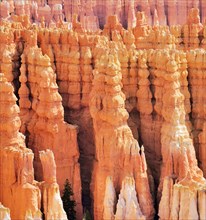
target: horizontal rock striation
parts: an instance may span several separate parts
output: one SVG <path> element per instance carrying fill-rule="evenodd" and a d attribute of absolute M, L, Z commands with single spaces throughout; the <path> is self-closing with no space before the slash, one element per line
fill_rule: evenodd
<path fill-rule="evenodd" d="M 172 26 L 178 24 L 183 25 L 187 21 L 187 17 L 191 8 L 199 8 L 201 15 L 201 20 L 203 23 L 206 18 L 206 5 L 205 1 L 197 0 L 187 0 L 183 1 L 171 0 L 170 1 L 162 0 L 157 1 L 153 0 L 140 1 L 136 0 L 128 0 L 124 1 L 118 0 L 105 1 L 99 0 L 69 0 L 71 1 L 63 0 L 48 1 L 44 0 L 26 0 L 18 1 L 10 0 L 8 1 L 4 0 L 0 2 L 0 19 L 11 19 L 11 14 L 22 15 L 24 14 L 29 15 L 30 20 L 37 22 L 41 21 L 43 16 L 47 25 L 54 21 L 54 22 L 58 22 L 61 20 L 65 20 L 69 23 L 71 22 L 74 15 L 78 15 L 84 28 L 95 30 L 99 25 L 102 29 L 106 22 L 106 18 L 112 15 L 116 15 L 124 27 L 133 28 L 136 22 L 135 13 L 138 11 L 145 11 L 149 25 L 156 25 L 156 24 Z"/>
<path fill-rule="evenodd" d="M 95 161 L 91 188 L 94 201 L 94 219 L 113 219 L 115 215 L 115 219 L 138 219 L 153 218 L 154 213 L 146 169 L 147 170 L 143 148 L 141 148 L 141 155 L 140 152 L 140 148 L 137 141 L 134 139 L 131 131 L 127 124 L 128 114 L 124 106 L 125 97 L 121 90 L 121 80 L 122 76 L 120 70 L 120 63 L 116 54 L 117 46 L 115 49 L 115 43 L 111 42 L 108 42 L 109 48 L 104 48 L 104 45 L 98 44 L 95 50 L 102 50 L 102 53 L 97 54 L 94 73 L 93 87 L 91 92 L 90 111 L 93 119 L 96 148 Z M 122 197 L 125 190 L 125 194 L 131 190 L 131 193 L 125 201 Z M 115 201 L 115 195 L 119 193 L 120 191 L 119 199 L 116 205 Z M 113 190 L 113 195 L 110 195 L 110 190 Z M 116 213 L 114 211 L 117 204 Z"/>
<path fill-rule="evenodd" d="M 71 183 L 77 205 L 77 219 L 81 218 L 83 205 L 84 210 L 88 209 L 94 215 L 94 219 L 153 219 L 155 212 L 162 219 L 205 219 L 205 182 L 206 164 L 205 151 L 206 147 L 205 134 L 206 130 L 205 113 L 205 75 L 206 23 L 202 22 L 204 2 L 192 1 L 179 2 L 162 0 L 155 4 L 151 1 L 125 1 L 124 9 L 118 0 L 105 3 L 98 1 L 69 1 L 62 7 L 62 1 L 49 1 L 47 6 L 43 1 L 37 1 L 28 15 L 15 15 L 1 20 L 0 35 L 0 70 L 6 74 L 1 76 L 2 93 L 1 98 L 1 137 L 1 200 L 3 206 L 9 208 L 11 217 L 30 218 L 41 218 L 41 200 L 46 218 L 65 218 L 59 194 L 67 177 Z M 24 14 L 29 4 L 14 4 L 9 0 L 5 5 L 9 2 L 12 12 Z M 69 21 L 64 21 L 66 4 L 71 11 L 67 14 Z M 37 17 L 39 9 L 47 11 L 44 17 Z M 15 207 L 11 201 L 18 201 L 19 197 L 24 201 Z M 172 16 L 177 9 L 181 11 L 182 15 Z M 13 95 L 12 83 L 17 99 Z M 16 191 L 11 195 L 10 188 Z M 38 180 L 43 182 L 34 181 L 34 175 Z M 85 10 L 80 10 L 83 3 Z M 128 30 L 124 29 L 128 22 Z M 169 21 L 171 26 L 165 26 Z M 74 12 L 80 15 L 73 16 Z M 106 18 L 104 14 L 111 15 Z M 25 194 L 27 187 L 29 193 Z M 3 165 L 8 164 L 8 169 Z"/>
<path fill-rule="evenodd" d="M 0 77 L 0 100 L 1 106 L 0 117 L 1 121 L 0 126 L 0 133 L 1 137 L 0 142 L 0 169 L 1 173 L 0 180 L 0 185 L 1 191 L 0 196 L 0 200 L 5 206 L 9 207 L 10 211 L 1 205 L 0 212 L 1 219 L 10 219 L 10 214 L 12 219 L 42 219 L 41 206 L 41 188 L 46 186 L 45 183 L 41 183 L 34 180 L 34 172 L 33 163 L 34 155 L 31 149 L 26 148 L 25 141 L 25 136 L 21 133 L 19 131 L 21 124 L 19 113 L 19 108 L 16 104 L 16 98 L 14 94 L 14 90 L 11 84 L 7 82 L 7 80 L 1 72 Z M 56 174 L 54 157 L 52 152 L 46 153 L 51 155 L 49 161 L 41 160 L 44 168 L 47 164 L 47 169 L 44 173 L 48 172 L 48 168 L 53 175 L 52 178 L 52 182 L 48 182 L 46 174 L 44 177 L 45 181 L 47 184 L 47 188 L 51 190 L 51 192 L 55 185 L 55 193 L 50 193 L 45 197 L 44 189 L 42 192 L 44 201 L 44 213 L 47 219 L 55 218 L 62 219 L 66 219 L 66 217 L 58 189 L 58 185 L 56 182 Z M 56 215 L 47 215 L 47 209 L 51 209 Z M 55 200 L 59 197 L 59 201 Z"/>
<path fill-rule="evenodd" d="M 79 214 L 81 215 L 81 186 L 80 173 L 78 161 L 79 154 L 77 142 L 77 127 L 64 122 L 64 110 L 61 101 L 63 100 L 58 92 L 58 87 L 56 83 L 56 76 L 51 66 L 50 60 L 47 55 L 43 55 L 41 49 L 36 46 L 31 45 L 28 39 L 22 58 L 23 64 L 21 68 L 21 73 L 20 78 L 21 82 L 21 86 L 19 90 L 20 96 L 20 109 L 22 109 L 22 117 L 23 125 L 22 130 L 28 134 L 28 145 L 34 152 L 35 157 L 34 166 L 37 174 L 36 175 L 37 180 L 42 180 L 43 176 L 41 164 L 39 158 L 38 151 L 49 149 L 51 149 L 54 153 L 57 166 L 57 180 L 62 191 L 65 180 L 68 178 L 72 184 L 74 192 L 74 197 L 77 203 L 77 209 Z M 32 32 L 28 32 L 29 35 Z"/>

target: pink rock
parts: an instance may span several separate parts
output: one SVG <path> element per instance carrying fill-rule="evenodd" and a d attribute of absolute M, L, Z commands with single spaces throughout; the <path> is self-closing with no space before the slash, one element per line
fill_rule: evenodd
<path fill-rule="evenodd" d="M 174 16 L 177 11 L 177 1 L 175 0 L 170 0 L 172 1 L 168 1 L 168 25 L 170 25 L 170 26 L 178 24 L 177 20 L 177 16 Z"/>
<path fill-rule="evenodd" d="M 25 13 L 25 4 L 24 0 L 19 0 L 21 1 L 15 1 L 15 14 L 18 15 L 24 15 Z"/>
<path fill-rule="evenodd" d="M 134 28 L 136 25 L 136 20 L 135 11 L 134 4 L 134 0 L 129 4 L 128 15 L 128 23 L 127 28 L 130 29 Z"/>
<path fill-rule="evenodd" d="M 10 6 L 9 2 L 8 2 L 4 0 L 5 1 L 0 2 L 0 18 L 8 19 L 10 16 Z"/>
<path fill-rule="evenodd" d="M 57 181 L 62 191 L 64 183 L 67 177 L 72 184 L 74 193 L 74 198 L 77 204 L 78 215 L 81 216 L 82 211 L 81 204 L 81 184 L 78 160 L 79 154 L 77 143 L 77 127 L 66 123 L 63 118 L 64 110 L 61 101 L 63 100 L 58 92 L 58 87 L 56 83 L 56 76 L 51 66 L 50 60 L 47 55 L 43 56 L 41 49 L 34 45 L 30 44 L 27 39 L 27 46 L 24 52 L 25 59 L 27 59 L 29 63 L 28 69 L 29 73 L 27 81 L 27 86 L 29 83 L 31 90 L 28 92 L 33 95 L 33 100 L 31 103 L 31 107 L 23 105 L 19 105 L 21 109 L 29 113 L 27 117 L 22 117 L 23 122 L 26 124 L 26 129 L 30 134 L 28 145 L 34 152 L 35 157 L 34 166 L 37 175 L 36 176 L 39 181 L 43 180 L 44 173 L 43 175 L 40 163 L 38 152 L 47 149 L 51 149 L 54 153 L 57 166 Z M 46 110 L 46 106 L 50 106 L 48 111 Z M 62 136 L 61 134 L 65 133 L 68 135 Z M 31 39 L 31 43 L 36 41 Z M 33 72 L 34 68 L 38 72 Z M 56 175 L 53 172 L 53 177 Z"/>
<path fill-rule="evenodd" d="M 140 149 L 129 128 L 126 122 L 129 117 L 124 104 L 125 97 L 121 90 L 121 74 L 117 74 L 120 70 L 120 63 L 117 56 L 113 50 L 116 42 L 110 42 L 108 50 L 106 47 L 101 53 L 101 43 L 95 49 L 100 51 L 97 55 L 94 75 L 93 88 L 91 93 L 90 110 L 94 124 L 96 147 L 96 162 L 94 165 L 94 169 L 92 183 L 91 187 L 94 200 L 94 215 L 95 219 L 102 219 L 104 214 L 105 216 L 112 215 L 111 210 L 109 212 L 107 205 L 108 196 L 107 191 L 108 184 L 107 179 L 111 177 L 116 193 L 119 190 L 121 185 L 123 189 L 120 197 L 125 195 L 131 191 L 132 191 L 135 206 L 131 209 L 131 213 L 126 211 L 130 206 L 129 200 L 123 208 L 123 215 L 128 214 L 128 219 L 135 216 L 149 218 L 153 216 L 153 212 L 151 196 L 148 190 L 144 190 L 142 186 L 148 187 L 148 182 L 147 175 L 145 175 L 146 169 L 144 161 L 139 154 Z M 121 204 L 117 208 L 117 219 L 121 218 Z M 124 179 L 126 183 L 128 178 L 133 184 L 124 187 Z M 138 197 L 140 208 L 137 207 L 137 198 Z M 138 164 L 138 166 L 133 167 L 134 164 Z M 114 200 L 116 198 L 110 198 L 110 200 Z M 146 199 L 149 203 L 145 203 Z M 134 175 L 133 170 L 136 170 Z M 113 146 L 112 148 L 108 146 Z"/>
<path fill-rule="evenodd" d="M 1 72 L 0 77 L 0 89 L 1 97 L 0 101 L 2 106 L 0 114 L 1 121 L 0 132 L 1 137 L 0 140 L 0 170 L 1 174 L 0 181 L 0 185 L 2 190 L 0 195 L 0 199 L 2 203 L 10 209 L 12 219 L 22 219 L 27 218 L 28 214 L 32 218 L 41 219 L 40 204 L 40 190 L 36 185 L 34 180 L 33 159 L 33 155 L 32 151 L 25 146 L 25 137 L 19 130 L 21 123 L 19 116 L 19 108 L 16 104 L 16 98 L 13 92 L 14 91 L 11 83 L 8 83 L 7 80 Z M 7 169 L 4 169 L 6 165 Z"/>
<path fill-rule="evenodd" d="M 48 5 L 44 5 L 46 6 L 42 6 L 38 8 L 38 17 L 40 22 L 43 17 L 44 17 L 45 21 L 45 24 L 48 26 L 51 21 L 52 17 L 51 7 Z"/>
<path fill-rule="evenodd" d="M 46 220 L 55 219 L 63 220 L 67 219 L 67 217 L 66 213 L 63 208 L 63 204 L 60 195 L 59 187 L 56 181 L 56 166 L 53 153 L 50 149 L 45 151 L 40 151 L 40 159 L 42 164 L 43 170 L 44 182 L 42 183 L 43 193 L 42 191 L 43 197 L 43 206 L 45 217 Z"/>

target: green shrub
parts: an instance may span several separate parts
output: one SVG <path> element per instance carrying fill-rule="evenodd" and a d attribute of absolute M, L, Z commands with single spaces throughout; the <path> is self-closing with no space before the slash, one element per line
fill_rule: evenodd
<path fill-rule="evenodd" d="M 64 185 L 63 197 L 62 195 L 63 206 L 65 211 L 67 215 L 68 220 L 76 220 L 76 212 L 75 210 L 76 202 L 72 199 L 73 193 L 71 185 L 68 180 L 67 178 Z"/>

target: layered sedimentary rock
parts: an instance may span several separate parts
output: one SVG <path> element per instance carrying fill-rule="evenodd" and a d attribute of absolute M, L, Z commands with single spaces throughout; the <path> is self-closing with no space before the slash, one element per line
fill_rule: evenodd
<path fill-rule="evenodd" d="M 33 155 L 32 151 L 25 146 L 25 138 L 22 133 L 19 132 L 19 130 L 21 123 L 20 119 L 18 115 L 19 111 L 19 108 L 16 104 L 16 98 L 13 92 L 13 88 L 11 84 L 7 82 L 7 80 L 3 74 L 0 74 L 0 87 L 1 93 L 0 97 L 1 107 L 0 118 L 1 116 L 0 133 L 1 136 L 0 141 L 0 158 L 1 156 L 0 165 L 1 172 L 0 185 L 1 191 L 0 196 L 0 200 L 4 206 L 9 207 L 11 214 L 11 219 L 24 219 L 28 217 L 32 219 L 41 219 L 40 204 L 41 194 L 36 182 L 34 180 L 33 159 Z"/>
<path fill-rule="evenodd" d="M 161 151 L 160 148 L 160 131 L 162 123 L 162 118 L 160 110 L 161 108 L 161 97 L 162 99 L 161 85 L 155 78 L 153 73 L 153 69 L 150 65 L 148 56 L 151 54 L 146 51 L 139 51 L 137 62 L 138 68 L 137 74 L 138 78 L 138 87 L 136 95 L 137 99 L 137 105 L 136 107 L 140 115 L 139 120 L 140 125 L 139 128 L 140 137 L 145 147 L 145 152 L 148 164 L 151 168 L 153 176 L 157 183 L 158 178 L 159 180 L 160 172 Z"/>
<path fill-rule="evenodd" d="M 203 177 L 202 171 L 198 168 L 194 147 L 185 123 L 184 96 L 181 92 L 180 87 L 180 73 L 178 70 L 178 64 L 180 60 L 178 52 L 173 51 L 164 53 L 160 52 L 158 53 L 165 64 L 159 70 L 158 65 L 159 59 L 155 56 L 154 66 L 158 69 L 154 71 L 155 76 L 162 79 L 163 85 L 162 110 L 163 122 L 161 130 L 161 151 L 163 159 L 159 189 L 163 188 L 162 194 L 159 207 L 159 215 L 161 219 L 177 218 L 182 219 L 182 218 L 191 219 L 204 219 L 205 210 L 202 205 L 198 206 L 194 204 L 204 204 L 206 181 Z M 186 198 L 188 205 L 186 206 L 182 203 Z M 176 195 L 179 191 L 180 198 Z M 198 194 L 202 194 L 204 196 L 198 196 Z"/>
<path fill-rule="evenodd" d="M 50 60 L 47 55 L 43 56 L 41 49 L 34 45 L 31 45 L 31 42 L 35 42 L 35 36 L 34 39 L 30 41 L 26 38 L 28 41 L 22 56 L 23 64 L 21 68 L 21 74 L 20 78 L 21 82 L 21 86 L 19 90 L 20 98 L 21 119 L 23 123 L 22 132 L 27 134 L 28 145 L 34 152 L 35 157 L 34 166 L 37 180 L 42 180 L 43 178 L 42 166 L 40 161 L 38 151 L 50 149 L 54 152 L 55 159 L 57 166 L 57 181 L 62 191 L 64 183 L 67 177 L 73 186 L 74 195 L 77 205 L 78 214 L 81 216 L 81 189 L 80 170 L 78 161 L 79 155 L 77 140 L 77 127 L 64 122 L 64 110 L 61 101 L 63 100 L 58 92 L 58 87 L 56 83 L 56 76 L 51 66 Z M 31 32 L 28 32 L 28 37 Z"/>
<path fill-rule="evenodd" d="M 4 0 L 5 1 L 1 1 L 0 4 L 0 17 L 3 19 L 9 19 L 10 15 L 10 6 L 9 2 L 8 2 Z"/>
<path fill-rule="evenodd" d="M 195 8 L 194 8 L 189 11 L 189 12 L 187 24 L 183 26 L 183 32 L 184 38 L 183 40 L 184 42 L 186 50 L 188 47 L 192 49 L 197 48 L 199 47 L 200 43 L 200 32 L 201 32 L 203 27 L 201 23 L 200 24 L 199 10 Z"/>
<path fill-rule="evenodd" d="M 5 25 L 3 24 L 1 29 L 0 32 L 0 71 L 4 73 L 8 81 L 11 82 L 14 87 L 15 91 L 15 94 L 18 95 L 17 91 L 19 87 L 19 82 L 18 80 L 20 63 L 19 61 L 21 50 L 21 45 L 18 45 L 18 31 L 16 31 L 16 44 L 15 41 L 15 37 L 11 27 L 11 23 L 5 23 Z"/>
<path fill-rule="evenodd" d="M 44 182 L 40 183 L 34 180 L 34 174 L 33 163 L 34 155 L 31 149 L 26 148 L 25 141 L 25 137 L 19 130 L 21 123 L 19 115 L 19 108 L 16 104 L 16 98 L 14 94 L 14 90 L 11 84 L 7 82 L 7 80 L 1 72 L 0 77 L 0 99 L 1 107 L 0 116 L 1 120 L 0 129 L 0 169 L 1 173 L 0 180 L 0 185 L 1 189 L 0 196 L 0 201 L 10 209 L 4 208 L 0 203 L 0 215 L 1 219 L 8 220 L 10 219 L 10 213 L 12 219 L 42 219 L 41 206 L 41 198 L 43 198 L 43 210 L 46 219 L 60 219 L 64 220 L 67 219 L 66 214 L 65 214 L 60 196 L 59 187 L 56 181 L 56 166 L 52 152 L 48 150 L 45 152 L 40 152 L 40 156 L 43 168 L 44 178 Z"/>
<path fill-rule="evenodd" d="M 41 188 L 42 186 L 43 207 L 44 213 L 45 215 L 45 219 L 49 220 L 52 219 L 56 219 L 63 220 L 67 219 L 67 216 L 63 208 L 62 200 L 61 199 L 59 189 L 56 178 L 56 164 L 54 158 L 53 152 L 51 150 L 47 150 L 45 151 L 40 151 L 40 158 L 42 165 L 43 171 L 43 175 L 44 183 L 43 181 Z"/>
<path fill-rule="evenodd" d="M 5 207 L 0 203 L 0 219 L 5 220 L 10 220 L 11 219 L 10 216 L 10 210 L 9 209 Z"/>
<path fill-rule="evenodd" d="M 20 106 L 20 116 L 22 123 L 20 130 L 26 136 L 25 141 L 28 147 L 34 150 L 34 166 L 38 180 L 46 180 L 35 185 L 42 189 L 42 201 L 47 219 L 54 218 L 64 219 L 65 215 L 62 209 L 57 181 L 61 190 L 66 177 L 70 180 L 76 198 L 78 219 L 81 215 L 81 191 L 78 159 L 81 167 L 83 206 L 92 211 L 91 204 L 94 208 L 94 218 L 99 219 L 139 219 L 152 218 L 153 213 L 151 193 L 156 203 L 155 207 L 159 207 L 159 216 L 164 219 L 205 219 L 205 180 L 201 172 L 205 173 L 205 149 L 206 144 L 205 137 L 206 128 L 205 117 L 205 68 L 206 23 L 200 24 L 200 18 L 204 15 L 200 6 L 200 17 L 197 9 L 186 10 L 195 5 L 199 8 L 198 1 L 188 1 L 183 8 L 178 1 L 159 1 L 155 4 L 151 1 L 125 1 L 124 9 L 120 1 L 101 2 L 97 1 L 82 2 L 76 1 L 69 2 L 69 22 L 63 21 L 65 7 L 57 7 L 62 1 L 49 1 L 47 6 L 43 1 L 38 1 L 30 14 L 30 18 L 24 15 L 11 17 L 1 21 L 0 34 L 0 69 L 15 88 L 15 93 L 18 98 L 17 102 Z M 101 14 L 101 26 L 104 30 L 98 30 L 97 11 Z M 2 204 L 11 209 L 11 217 L 17 214 L 12 204 Z M 183 11 L 183 16 L 172 16 L 178 7 Z M 16 163 L 22 170 L 27 169 L 27 164 L 23 159 L 21 164 Z M 189 16 L 183 25 L 177 25 L 177 20 L 185 17 Z M 57 164 L 56 168 L 51 151 L 38 153 L 47 149 L 53 150 Z M 28 9 L 28 3 L 20 3 L 22 12 Z M 172 27 L 161 26 L 169 14 L 168 21 Z M 66 124 L 64 120 L 79 127 Z M 103 18 L 105 13 L 112 16 Z M 18 197 L 21 197 L 21 192 L 17 190 Z M 77 140 L 80 151 L 80 158 L 77 146 Z M 93 205 L 90 200 L 90 191 L 93 201 Z M 145 11 L 138 13 L 134 16 L 137 10 Z M 128 24 L 128 30 L 122 28 Z M 75 10 L 79 15 L 73 16 Z M 94 7 L 97 2 L 100 8 Z M 137 141 L 143 146 L 139 148 Z M 145 199 L 150 198 L 147 205 Z M 159 185 L 158 195 L 155 194 Z M 54 196 L 57 201 L 54 205 Z M 32 160 L 29 156 L 30 166 Z"/>
<path fill-rule="evenodd" d="M 51 23 L 51 19 L 56 22 L 60 20 L 65 20 L 70 23 L 74 15 L 78 15 L 84 28 L 91 30 L 91 29 L 95 30 L 99 24 L 101 28 L 105 25 L 107 16 L 116 15 L 124 27 L 133 28 L 135 25 L 135 13 L 138 11 L 144 11 L 147 17 L 149 25 L 153 25 L 158 23 L 161 25 L 173 25 L 178 24 L 182 25 L 186 22 L 189 11 L 192 8 L 199 8 L 201 13 L 201 21 L 203 22 L 206 17 L 205 11 L 206 7 L 205 1 L 199 0 L 194 1 L 190 0 L 181 1 L 173 0 L 168 1 L 166 0 L 161 0 L 157 1 L 153 0 L 140 1 L 136 0 L 125 0 L 127 1 L 115 0 L 106 1 L 98 0 L 84 0 L 80 1 L 76 0 L 59 0 L 54 1 L 38 0 L 32 1 L 28 0 L 16 1 L 11 0 L 9 1 L 3 0 L 0 4 L 0 18 L 5 19 L 10 19 L 10 13 L 14 13 L 17 15 L 27 14 L 30 18 L 32 20 L 36 22 L 40 21 L 42 17 L 45 17 L 47 26 Z"/>
<path fill-rule="evenodd" d="M 144 12 L 138 12 L 136 15 L 136 25 L 133 29 L 133 33 L 135 37 L 135 43 L 137 48 L 140 49 L 148 49 L 152 48 L 157 49 L 170 48 L 168 49 L 175 48 L 175 46 L 176 40 L 174 35 L 172 35 L 170 31 L 168 26 L 161 26 L 158 24 L 154 25 L 153 27 L 149 26 Z"/>
<path fill-rule="evenodd" d="M 206 75 L 205 77 L 206 69 L 206 54 L 205 50 L 197 49 L 196 50 L 188 52 L 187 55 L 188 65 L 189 69 L 189 85 L 191 94 L 192 106 L 191 104 L 192 112 L 191 116 L 192 118 L 193 130 L 192 132 L 197 156 L 200 167 L 203 171 L 204 172 L 204 176 L 206 175 L 206 171 L 205 169 L 206 165 L 205 156 L 205 120 L 206 122 L 205 113 L 205 106 L 206 100 L 205 95 L 205 91 Z"/>
<path fill-rule="evenodd" d="M 52 64 L 52 68 L 57 72 L 57 78 L 58 90 L 62 98 L 62 103 L 65 110 L 64 118 L 67 122 L 78 125 L 78 141 L 81 155 L 79 160 L 81 165 L 81 171 L 83 191 L 82 190 L 83 200 L 83 205 L 90 209 L 90 186 L 92 167 L 94 155 L 94 144 L 92 120 L 90 115 L 88 106 L 89 104 L 89 94 L 92 88 L 93 70 L 93 59 L 92 50 L 95 43 L 95 34 L 88 35 L 85 33 L 78 33 L 59 28 L 58 31 L 53 30 L 41 29 L 38 34 L 38 40 L 43 52 L 49 56 Z"/>
<path fill-rule="evenodd" d="M 121 90 L 121 80 L 122 76 L 120 70 L 120 63 L 116 54 L 117 46 L 115 49 L 115 43 L 111 42 L 107 42 L 110 48 L 104 48 L 104 44 L 100 44 L 95 48 L 103 53 L 98 53 L 96 58 L 93 84 L 93 88 L 91 92 L 90 111 L 93 119 L 95 135 L 96 151 L 95 157 L 96 159 L 94 166 L 93 176 L 91 188 L 94 201 L 94 219 L 111 219 L 115 216 L 116 219 L 147 218 L 152 218 L 154 213 L 147 175 L 147 168 L 143 148 L 140 149 L 138 142 L 134 139 L 131 131 L 127 124 L 128 114 L 124 106 L 125 97 Z M 122 203 L 121 195 L 117 204 L 117 212 L 114 211 L 116 206 L 115 199 L 108 192 L 107 194 L 108 188 L 114 188 L 115 194 L 124 194 L 124 191 L 129 192 L 131 187 L 133 196 L 124 203 Z M 130 205 L 131 200 L 135 205 L 131 207 L 130 214 L 126 215 L 126 211 Z M 110 209 L 107 203 L 113 200 Z M 122 191 L 120 191 L 122 186 Z"/>

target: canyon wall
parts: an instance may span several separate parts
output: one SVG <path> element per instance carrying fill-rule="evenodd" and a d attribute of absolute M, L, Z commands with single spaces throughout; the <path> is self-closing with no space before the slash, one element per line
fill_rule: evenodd
<path fill-rule="evenodd" d="M 77 204 L 76 208 L 78 212 L 78 216 L 81 217 L 82 213 L 81 196 L 81 190 L 80 169 L 78 161 L 79 155 L 77 140 L 77 127 L 64 122 L 64 111 L 61 103 L 62 99 L 58 92 L 58 87 L 56 83 L 56 76 L 51 67 L 50 59 L 47 55 L 43 56 L 40 48 L 37 47 L 37 33 L 25 29 L 23 33 L 17 26 L 17 29 L 6 29 L 10 26 L 4 27 L 6 28 L 1 30 L 1 34 L 6 37 L 2 39 L 1 46 L 2 56 L 0 68 L 2 72 L 5 70 L 5 77 L 13 84 L 19 99 L 18 102 L 20 109 L 21 126 L 20 131 L 27 136 L 25 140 L 27 146 L 34 151 L 34 162 L 35 178 L 39 181 L 43 181 L 43 171 L 39 156 L 39 151 L 50 149 L 54 152 L 57 168 L 57 180 L 61 190 L 62 191 L 66 179 L 68 178 L 73 187 L 74 197 Z M 19 41 L 17 33 L 21 34 L 21 41 Z M 22 24 L 19 23 L 19 27 L 22 28 Z M 67 135 L 62 136 L 62 133 Z M 46 110 L 48 107 L 49 111 Z"/>
<path fill-rule="evenodd" d="M 93 120 L 96 151 L 95 158 L 96 160 L 94 166 L 93 177 L 91 185 L 92 196 L 94 200 L 94 219 L 113 219 L 115 215 L 115 219 L 148 219 L 153 218 L 154 214 L 153 205 L 148 182 L 147 171 L 143 147 L 140 149 L 139 145 L 133 137 L 132 133 L 127 124 L 128 114 L 125 108 L 125 96 L 121 90 L 121 80 L 122 76 L 120 70 L 120 63 L 117 56 L 118 46 L 113 42 L 106 42 L 106 40 L 96 45 L 95 64 L 93 87 L 90 96 L 90 110 Z M 120 193 L 117 205 L 115 199 L 119 192 Z M 112 189 L 113 195 L 110 194 Z M 116 215 L 113 211 L 116 210 Z"/>
<path fill-rule="evenodd" d="M 34 180 L 34 172 L 33 163 L 34 155 L 31 149 L 26 148 L 25 141 L 25 136 L 21 133 L 19 131 L 21 125 L 21 121 L 19 115 L 20 110 L 16 103 L 16 98 L 14 94 L 14 90 L 10 82 L 8 84 L 6 77 L 1 72 L 0 77 L 0 100 L 1 106 L 0 117 L 1 121 L 0 128 L 0 133 L 1 137 L 0 142 L 0 169 L 1 173 L 0 180 L 0 200 L 8 209 L 4 208 L 1 204 L 0 219 L 10 219 L 10 213 L 11 215 L 11 219 L 42 219 L 41 209 L 44 210 L 45 219 L 67 219 L 66 214 L 63 209 L 63 205 L 60 196 L 59 187 L 56 181 L 56 165 L 54 161 L 53 153 L 48 151 L 46 153 L 42 151 L 40 155 L 42 158 L 42 162 L 44 177 L 44 182 L 38 182 Z M 41 198 L 43 194 L 44 205 L 42 209 L 41 204 Z M 49 176 L 52 180 L 48 182 L 48 174 L 54 174 Z M 46 196 L 45 187 L 49 193 Z M 42 186 L 43 188 L 41 193 Z"/>
<path fill-rule="evenodd" d="M 10 170 L 18 170 L 20 177 L 23 169 L 28 170 L 30 178 L 22 183 L 15 180 L 16 176 L 11 182 L 6 169 L 1 164 L 1 203 L 10 210 L 11 218 L 21 212 L 22 219 L 31 208 L 31 215 L 40 218 L 40 188 L 43 193 L 42 198 L 45 217 L 50 218 L 64 218 L 65 214 L 62 208 L 57 182 L 61 192 L 66 178 L 71 182 L 77 204 L 77 219 L 81 219 L 82 209 L 89 209 L 96 219 L 153 219 L 156 213 L 161 219 L 205 219 L 206 159 L 205 142 L 206 122 L 205 114 L 206 34 L 206 24 L 201 22 L 198 9 L 192 9 L 186 13 L 187 18 L 183 25 L 160 26 L 167 19 L 162 8 L 164 1 L 160 1 L 158 7 L 150 2 L 144 5 L 144 12 L 138 12 L 134 17 L 133 5 L 138 4 L 134 0 L 127 10 L 134 21 L 130 21 L 130 28 L 126 30 L 121 23 L 121 6 L 116 2 L 114 9 L 112 0 L 107 7 L 109 11 L 116 10 L 120 15 L 109 16 L 105 23 L 103 30 L 92 29 L 85 31 L 83 22 L 76 17 L 72 18 L 72 30 L 68 30 L 68 23 L 62 21 L 58 14 L 56 23 L 47 24 L 49 18 L 41 19 L 40 23 L 30 23 L 29 17 L 24 15 L 12 17 L 13 21 L 2 20 L 0 31 L 0 72 L 5 72 L 1 82 L 9 81 L 9 90 L 13 98 L 13 88 L 18 100 L 11 98 L 2 90 L 2 109 L 1 157 L 8 163 L 4 156 L 6 151 L 5 146 L 15 147 L 26 156 L 17 160 L 19 153 L 15 153 L 16 157 L 9 160 Z M 22 195 L 23 201 L 27 201 L 25 195 L 21 194 L 24 183 L 34 189 L 29 196 L 34 198 L 30 209 L 30 202 L 16 210 L 11 202 L 14 198 L 6 199 L 2 189 L 17 186 L 17 196 Z M 151 7 L 155 12 L 155 25 L 151 27 L 146 15 Z M 77 0 L 72 3 L 72 10 L 78 11 L 80 6 Z M 100 1 L 98 9 L 102 17 L 106 10 Z M 49 1 L 50 6 L 57 4 L 62 4 L 62 1 Z M 16 125 L 6 127 L 6 119 Z M 16 101 L 20 108 L 19 118 L 16 116 L 18 109 Z M 44 6 L 43 1 L 37 1 L 38 6 Z M 5 137 L 12 135 L 7 145 Z M 41 183 L 34 182 L 34 176 L 39 181 L 45 181 Z M 50 201 L 47 195 L 52 195 Z M 54 204 L 53 196 L 57 198 Z M 34 157 L 34 170 L 32 163 Z M 56 214 L 55 209 L 60 210 Z"/>
<path fill-rule="evenodd" d="M 28 46 L 26 43 L 24 51 L 21 57 L 22 59 L 21 74 L 20 76 L 21 86 L 19 90 L 20 98 L 20 107 L 24 112 L 21 117 L 24 127 L 22 128 L 23 132 L 28 134 L 28 147 L 32 149 L 35 155 L 34 168 L 36 171 L 36 176 L 37 180 L 42 180 L 43 174 L 40 160 L 37 152 L 41 150 L 51 149 L 54 153 L 57 166 L 57 179 L 62 191 L 66 179 L 69 179 L 73 187 L 74 197 L 77 203 L 77 209 L 80 214 L 81 212 L 81 190 L 80 169 L 78 161 L 79 155 L 77 140 L 77 127 L 64 122 L 64 112 L 62 104 L 62 99 L 58 91 L 58 87 L 56 83 L 56 76 L 51 66 L 49 57 L 46 55 L 43 56 L 40 48 L 32 45 L 27 40 Z M 32 33 L 29 30 L 27 37 L 31 38 Z M 23 103 L 31 103 L 30 106 Z"/>
<path fill-rule="evenodd" d="M 0 2 L 0 18 L 7 19 L 14 15 L 21 15 L 25 14 L 30 16 L 31 21 L 40 22 L 44 16 L 46 25 L 52 24 L 52 21 L 57 22 L 61 20 L 64 20 L 71 23 L 74 15 L 78 15 L 83 27 L 89 30 L 94 30 L 100 27 L 101 29 L 105 25 L 107 17 L 112 15 L 116 15 L 121 23 L 125 27 L 131 28 L 135 27 L 136 18 L 135 13 L 138 11 L 145 11 L 149 25 L 155 25 L 157 24 L 170 26 L 179 24 L 182 25 L 186 23 L 189 12 L 191 8 L 199 8 L 202 22 L 204 22 L 206 18 L 206 2 L 202 0 L 186 0 L 182 1 L 172 0 L 158 0 L 160 1 L 152 0 L 128 0 L 124 1 L 120 0 L 112 0 L 108 1 L 102 0 L 58 0 L 54 1 L 50 0 L 33 0 L 35 1 L 27 0 L 18 1 L 12 0 L 4 0 Z"/>

